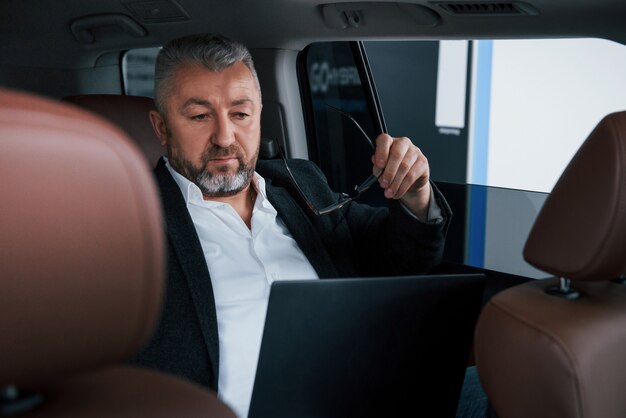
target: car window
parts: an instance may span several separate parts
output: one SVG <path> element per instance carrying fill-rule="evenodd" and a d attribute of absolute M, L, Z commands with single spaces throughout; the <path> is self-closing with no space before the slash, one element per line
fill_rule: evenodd
<path fill-rule="evenodd" d="M 372 168 L 371 158 L 373 150 L 356 125 L 342 111 L 354 118 L 365 132 L 370 140 L 374 141 L 381 128 L 377 125 L 375 108 L 366 89 L 367 75 L 360 71 L 355 62 L 358 58 L 358 44 L 346 42 L 314 43 L 303 53 L 306 84 L 310 87 L 305 92 L 309 99 L 306 103 L 308 108 L 309 138 L 312 142 L 310 147 L 312 159 L 316 161 L 328 178 L 330 186 L 339 192 L 348 192 L 361 183 L 371 174 Z M 359 199 L 372 204 L 382 205 L 386 204 L 381 192 L 373 188 Z"/>
<path fill-rule="evenodd" d="M 154 83 L 154 67 L 157 55 L 161 47 L 155 48 L 140 48 L 127 51 L 122 58 L 122 71 L 125 94 L 130 95 L 153 97 Z"/>
<path fill-rule="evenodd" d="M 409 136 L 429 159 L 432 178 L 444 193 L 454 212 L 444 255 L 446 261 L 536 278 L 546 276 L 522 260 L 523 247 L 531 227 L 549 192 L 574 153 L 600 119 L 606 114 L 626 108 L 626 46 L 599 39 L 553 39 L 549 40 L 412 41 L 368 41 L 363 44 L 388 132 L 395 136 Z M 368 117 L 363 91 L 352 74 L 359 74 L 358 69 L 345 69 L 351 56 L 348 42 L 312 44 L 307 52 L 308 85 L 315 116 L 315 129 L 310 131 L 311 141 L 315 143 L 319 162 L 332 184 L 346 187 L 345 172 L 331 168 L 349 164 L 355 152 L 341 147 L 350 147 L 349 135 L 332 125 L 323 104 L 329 101 L 348 108 L 355 107 L 358 115 Z"/>
<path fill-rule="evenodd" d="M 365 46 L 389 132 L 393 136 L 408 136 L 428 157 L 433 178 L 441 181 L 466 183 L 468 137 L 467 116 L 467 91 L 469 66 L 467 41 L 446 44 L 434 41 L 422 42 L 366 42 Z M 451 45 L 446 49 L 443 45 Z"/>
<path fill-rule="evenodd" d="M 433 178 L 440 181 L 467 183 L 542 192 L 549 192 L 575 152 L 601 118 L 609 113 L 626 109 L 626 46 L 602 39 L 537 39 L 539 40 L 366 42 L 365 47 L 389 130 L 393 134 L 410 136 L 430 159 Z"/>

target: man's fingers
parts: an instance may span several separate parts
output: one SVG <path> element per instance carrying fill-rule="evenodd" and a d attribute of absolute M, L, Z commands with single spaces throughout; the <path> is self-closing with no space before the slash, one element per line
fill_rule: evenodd
<path fill-rule="evenodd" d="M 401 160 L 390 160 L 388 164 L 389 170 L 387 173 L 387 168 L 381 177 L 382 178 L 381 187 L 386 188 L 386 192 L 385 195 L 390 198 L 395 196 L 400 190 L 407 177 L 411 182 L 411 183 L 417 179 L 416 173 L 414 172 L 419 158 L 419 153 L 412 149 L 408 149 Z M 405 189 L 402 194 L 407 191 Z"/>
<path fill-rule="evenodd" d="M 402 138 L 392 138 L 392 142 L 387 153 L 388 157 L 384 166 L 384 171 L 378 180 L 381 187 L 387 190 L 386 193 L 387 196 L 393 196 L 400 185 L 404 177 L 409 171 L 415 162 L 418 156 L 417 148 L 411 143 L 410 139 L 404 137 Z"/>
<path fill-rule="evenodd" d="M 383 169 L 386 167 L 389 156 L 389 152 L 394 140 L 390 135 L 384 133 L 379 135 L 376 139 L 376 147 L 375 152 L 373 158 L 373 165 L 379 169 Z"/>
<path fill-rule="evenodd" d="M 418 190 L 428 184 L 429 174 L 429 167 L 426 159 L 422 156 L 416 160 L 414 164 L 409 171 L 403 178 L 398 188 L 392 196 L 395 199 L 400 199 L 410 190 Z"/>
<path fill-rule="evenodd" d="M 408 138 L 401 138 L 399 139 L 395 139 L 389 151 L 389 157 L 386 163 L 385 168 L 386 171 L 381 178 L 391 183 L 400 166 L 406 157 L 411 151 L 412 144 Z"/>
<path fill-rule="evenodd" d="M 372 157 L 372 161 L 374 165 L 373 172 L 378 173 L 382 168 L 384 170 L 378 181 L 380 185 L 385 191 L 384 195 L 388 198 L 400 199 L 409 191 L 413 192 L 421 189 L 429 181 L 429 168 L 427 159 L 421 152 L 419 148 L 414 145 L 408 137 L 394 138 L 386 134 L 380 134 L 376 140 L 376 151 Z"/>

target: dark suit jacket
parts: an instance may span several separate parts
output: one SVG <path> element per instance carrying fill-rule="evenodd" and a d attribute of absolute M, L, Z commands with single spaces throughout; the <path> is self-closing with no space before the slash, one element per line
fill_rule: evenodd
<path fill-rule="evenodd" d="M 256 169 L 266 180 L 266 190 L 268 198 L 321 278 L 421 273 L 428 270 L 440 261 L 443 250 L 445 233 L 451 214 L 446 201 L 437 190 L 435 196 L 444 216 L 444 222 L 435 225 L 418 222 L 394 201 L 389 209 L 351 203 L 341 210 L 322 216 L 315 216 L 301 199 L 288 176 L 281 160 L 259 160 Z M 168 277 L 166 298 L 158 327 L 151 341 L 132 363 L 176 374 L 216 390 L 218 373 L 219 354 L 216 313 L 210 276 L 197 234 L 180 190 L 161 159 L 154 171 L 160 189 L 167 228 L 168 256 Z M 338 195 L 330 190 L 322 173 L 314 164 L 304 160 L 290 160 L 289 166 L 307 197 L 320 208 L 338 201 Z"/>

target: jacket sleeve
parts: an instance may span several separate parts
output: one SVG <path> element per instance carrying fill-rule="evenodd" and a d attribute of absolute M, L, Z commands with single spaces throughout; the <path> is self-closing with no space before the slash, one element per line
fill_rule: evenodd
<path fill-rule="evenodd" d="M 390 200 L 389 208 L 375 208 L 354 202 L 344 209 L 344 215 L 350 228 L 362 274 L 369 276 L 392 274 L 417 274 L 427 272 L 441 262 L 444 248 L 446 232 L 452 215 L 448 205 L 443 196 L 433 183 L 434 198 L 441 209 L 443 220 L 438 223 L 425 223 L 410 215 L 401 205 L 398 201 Z"/>

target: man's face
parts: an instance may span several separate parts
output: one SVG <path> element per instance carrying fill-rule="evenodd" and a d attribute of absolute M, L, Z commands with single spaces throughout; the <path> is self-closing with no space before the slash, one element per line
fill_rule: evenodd
<path fill-rule="evenodd" d="M 180 173 L 197 185 L 206 197 L 221 197 L 233 195 L 245 189 L 250 183 L 259 152 L 261 102 L 260 93 L 251 72 L 243 63 L 239 62 L 220 72 L 213 72 L 201 66 L 186 64 L 180 65 L 176 71 L 171 93 L 166 102 L 167 114 L 165 119 L 155 111 L 150 114 L 152 123 L 161 142 L 166 148 L 170 164 Z"/>

